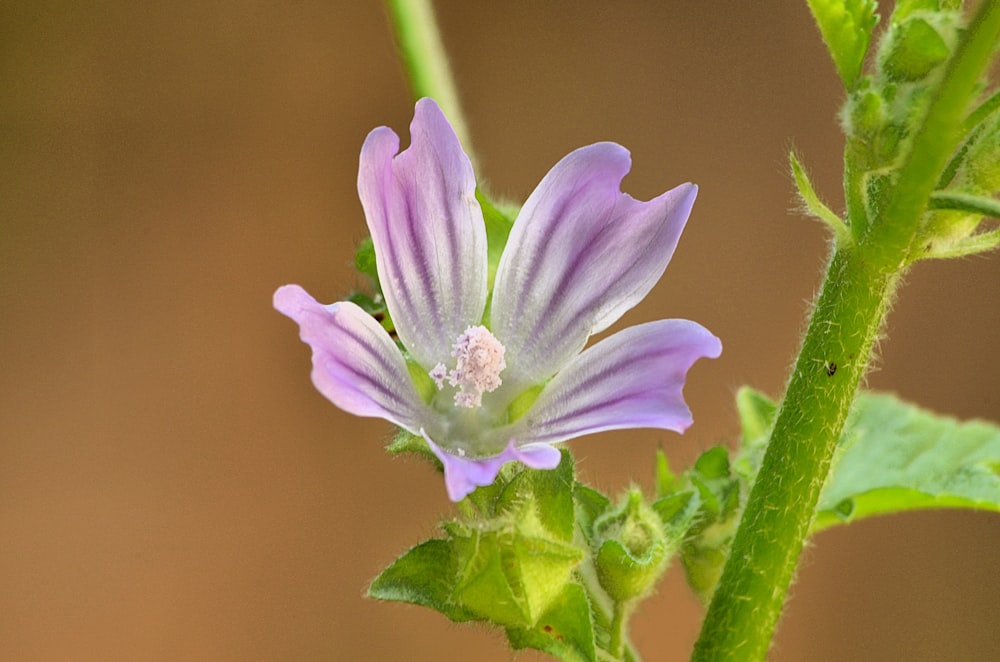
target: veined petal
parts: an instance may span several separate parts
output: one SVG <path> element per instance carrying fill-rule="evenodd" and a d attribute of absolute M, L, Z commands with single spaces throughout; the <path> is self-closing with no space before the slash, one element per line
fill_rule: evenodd
<path fill-rule="evenodd" d="M 609 326 L 647 294 L 665 270 L 692 208 L 698 187 L 685 183 L 648 202 L 638 201 L 620 190 L 621 181 L 631 168 L 628 150 L 613 143 L 598 143 L 572 152 L 552 168 L 525 203 L 513 227 L 497 271 L 491 309 L 491 329 L 516 362 L 511 361 L 504 378 L 520 384 L 542 381 L 583 348 L 589 336 Z"/>
<path fill-rule="evenodd" d="M 379 127 L 370 133 L 361 151 L 358 185 L 359 193 L 374 244 L 377 266 L 386 303 L 400 339 L 413 357 L 427 370 L 449 357 L 455 340 L 469 326 L 480 324 L 487 295 L 487 245 L 483 215 L 475 194 L 476 186 L 472 166 L 450 125 L 434 101 L 424 98 L 417 103 L 411 129 L 411 146 L 397 155 L 400 139 L 389 127 Z"/>
<path fill-rule="evenodd" d="M 427 408 L 414 386 L 402 354 L 386 331 L 369 315 L 352 302 L 341 302 L 326 306 L 320 304 L 298 285 L 286 285 L 275 291 L 274 308 L 299 323 L 301 339 L 312 348 L 312 380 L 317 389 L 332 402 L 343 410 L 359 416 L 380 417 L 412 431 L 419 429 L 419 423 Z"/>
<path fill-rule="evenodd" d="M 459 502 L 478 487 L 492 484 L 502 466 L 511 461 L 519 461 L 533 469 L 552 469 L 559 465 L 561 458 L 559 450 L 545 443 L 536 443 L 519 446 L 512 440 L 501 454 L 485 458 L 472 458 L 462 457 L 448 453 L 434 443 L 422 429 L 421 433 L 432 451 L 442 463 L 444 469 L 446 488 L 450 499 L 454 502 Z"/>
<path fill-rule="evenodd" d="M 625 329 L 585 350 L 554 377 L 519 423 L 519 442 L 524 443 L 553 443 L 604 430 L 652 427 L 684 432 L 693 420 L 682 394 L 686 373 L 698 358 L 718 358 L 722 349 L 720 340 L 699 324 L 686 320 L 659 320 Z"/>

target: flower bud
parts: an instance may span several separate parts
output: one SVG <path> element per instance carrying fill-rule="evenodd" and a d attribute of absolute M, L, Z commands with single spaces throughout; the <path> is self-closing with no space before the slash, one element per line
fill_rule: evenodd
<path fill-rule="evenodd" d="M 922 12 L 893 25 L 883 41 L 878 58 L 881 73 L 889 80 L 899 82 L 915 82 L 924 79 L 950 56 L 953 33 L 950 13 L 931 14 Z"/>
<path fill-rule="evenodd" d="M 617 602 L 623 602 L 643 597 L 650 592 L 668 566 L 672 550 L 668 544 L 661 520 L 652 508 L 644 502 L 641 492 L 633 488 L 627 495 L 622 505 L 598 519 L 594 526 L 597 550 L 596 567 L 598 578 L 605 591 Z"/>

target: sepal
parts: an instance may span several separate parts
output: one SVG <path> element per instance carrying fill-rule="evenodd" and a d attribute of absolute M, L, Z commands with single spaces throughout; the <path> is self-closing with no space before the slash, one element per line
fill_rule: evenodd
<path fill-rule="evenodd" d="M 541 616 L 533 627 L 508 627 L 506 631 L 511 646 L 516 650 L 531 648 L 545 652 L 565 662 L 597 662 L 597 656 L 590 604 L 585 591 L 581 585 L 571 581 L 552 602 L 548 610 Z"/>
<path fill-rule="evenodd" d="M 479 489 L 460 504 L 466 516 L 440 525 L 446 537 L 427 541 L 409 550 L 373 581 L 367 594 L 373 598 L 429 606 L 454 621 L 478 620 L 506 628 L 513 647 L 532 647 L 551 652 L 558 650 L 575 651 L 579 660 L 594 660 L 594 642 L 588 600 L 579 600 L 580 586 L 574 581 L 574 570 L 586 556 L 574 541 L 575 522 L 573 461 L 565 450 L 559 468 L 541 472 L 511 464 L 504 468 L 496 483 Z M 401 433 L 393 444 L 395 452 L 411 451 L 426 452 L 417 437 Z"/>

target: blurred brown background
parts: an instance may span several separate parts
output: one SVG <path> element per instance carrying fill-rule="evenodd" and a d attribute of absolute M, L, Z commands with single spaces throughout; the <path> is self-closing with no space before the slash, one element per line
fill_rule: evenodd
<path fill-rule="evenodd" d="M 320 397 L 309 383 L 309 356 L 293 324 L 270 309 L 271 292 L 284 282 L 300 282 L 320 299 L 334 301 L 357 283 L 350 260 L 365 227 L 355 188 L 358 151 L 368 130 L 385 123 L 404 135 L 413 110 L 380 4 L 373 2 L 25 2 L 0 5 L 0 658 L 12 660 L 507 660 L 502 638 L 418 608 L 375 603 L 361 597 L 371 577 L 452 511 L 440 478 L 420 462 L 390 459 L 381 449 L 390 425 L 348 417 Z M 454 60 L 484 177 L 498 193 L 523 199 L 551 165 L 573 148 L 599 140 L 621 141 L 634 155 L 626 190 L 645 199 L 687 179 L 701 184 L 700 200 L 667 276 L 623 324 L 668 316 L 698 319 L 724 339 L 724 357 L 695 366 L 686 393 L 698 422 L 684 437 L 656 431 L 600 435 L 572 442 L 585 478 L 606 489 L 650 483 L 653 449 L 662 441 L 676 467 L 737 431 L 732 394 L 744 382 L 778 394 L 826 253 L 823 228 L 795 214 L 785 155 L 795 146 L 827 199 L 838 208 L 841 137 L 835 119 L 842 93 L 804 3 L 603 2 L 501 3 L 439 2 L 443 35 Z M 979 513 L 944 512 L 884 518 L 824 533 L 808 547 L 773 660 L 1000 660 L 1000 518 Z M 998 258 L 918 265 L 893 312 L 881 360 L 869 383 L 955 416 L 1000 418 Z M 674 568 L 635 621 L 634 639 L 650 660 L 686 660 L 702 613 Z"/>

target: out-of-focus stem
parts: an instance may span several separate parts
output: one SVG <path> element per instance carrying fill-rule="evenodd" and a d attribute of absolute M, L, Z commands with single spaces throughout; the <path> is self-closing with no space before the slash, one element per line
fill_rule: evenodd
<path fill-rule="evenodd" d="M 464 149 L 474 164 L 476 160 L 472 151 L 471 142 L 457 90 L 436 22 L 431 0 L 385 0 L 414 98 L 433 97 L 441 107 L 462 143 Z"/>

